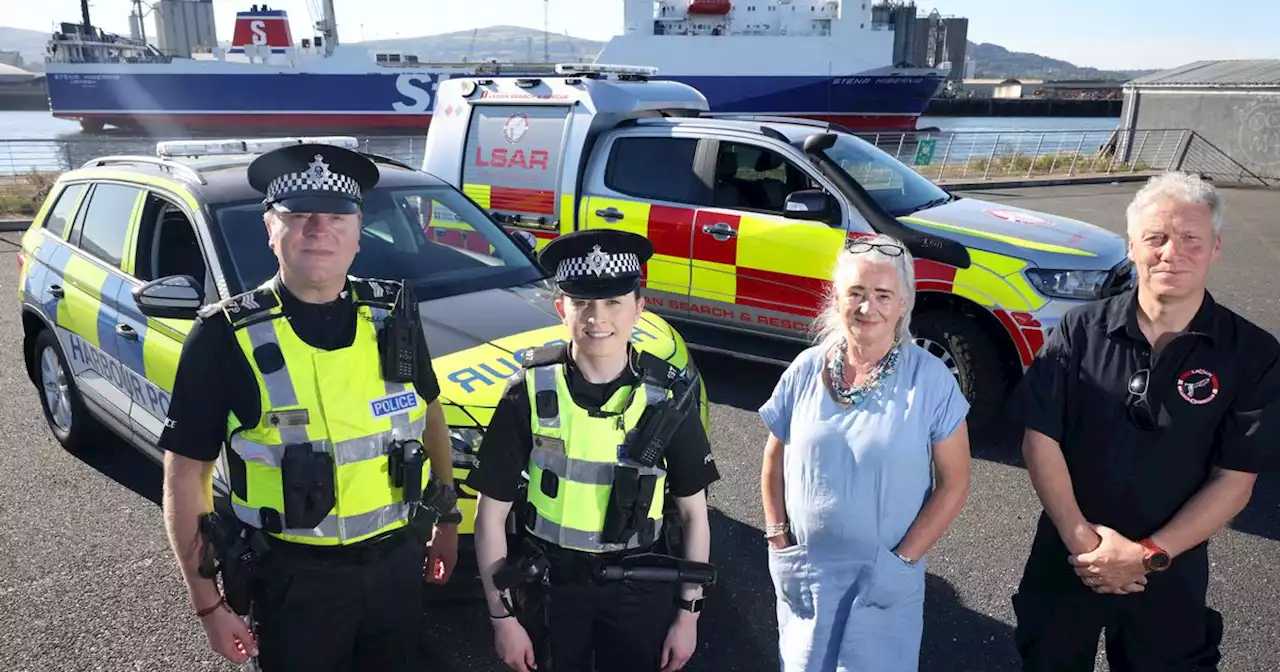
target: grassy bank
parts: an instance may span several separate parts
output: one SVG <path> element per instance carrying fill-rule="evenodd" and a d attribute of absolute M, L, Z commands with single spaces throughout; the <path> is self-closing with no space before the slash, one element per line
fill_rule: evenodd
<path fill-rule="evenodd" d="M 1091 154 L 1059 153 L 1048 153 L 1034 157 L 1027 155 L 998 156 L 990 160 L 986 157 L 974 157 L 965 162 L 949 162 L 944 165 L 914 166 L 915 170 L 931 180 L 942 181 L 965 179 L 1004 179 L 1057 176 L 1083 176 L 1105 174 L 1145 173 L 1156 169 L 1144 161 L 1126 162 L 1110 156 L 1099 156 Z"/>
<path fill-rule="evenodd" d="M 51 186 L 57 178 L 57 173 L 32 172 L 14 176 L 0 176 L 0 219 L 23 219 L 32 217 L 40 207 Z"/>

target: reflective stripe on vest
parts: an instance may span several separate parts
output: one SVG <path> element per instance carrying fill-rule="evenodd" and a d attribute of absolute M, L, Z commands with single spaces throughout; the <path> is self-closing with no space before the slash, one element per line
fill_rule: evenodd
<path fill-rule="evenodd" d="M 384 397 L 415 390 L 408 384 L 382 381 L 373 324 L 387 318 L 387 309 L 363 306 L 358 308 L 356 339 L 351 347 L 338 351 L 316 351 L 347 354 L 368 365 L 352 367 L 346 382 L 351 390 L 369 389 L 371 398 L 360 404 L 342 404 L 343 408 L 326 408 L 319 401 L 323 391 L 317 390 L 314 396 L 320 408 L 307 408 L 301 401 L 287 365 L 268 374 L 260 370 L 252 354 L 263 346 L 274 346 L 282 352 L 297 345 L 282 343 L 277 328 L 291 331 L 286 319 L 262 319 L 242 327 L 250 343 L 239 342 L 256 374 L 261 378 L 266 398 L 258 426 L 232 433 L 228 446 L 246 463 L 248 503 L 232 493 L 232 506 L 241 521 L 257 528 L 263 527 L 260 496 L 274 496 L 281 485 L 283 459 L 287 445 L 310 443 L 313 451 L 329 453 L 335 460 L 336 507 L 315 528 L 303 529 L 288 528 L 272 535 L 293 542 L 330 545 L 351 543 L 406 524 L 408 511 L 400 489 L 390 485 L 385 462 L 390 445 L 397 440 L 420 440 L 426 428 L 425 407 L 418 396 L 407 410 L 376 418 L 370 404 L 377 398 L 369 377 L 376 377 Z M 269 424 L 268 412 L 273 410 L 305 408 L 310 415 L 310 425 Z M 329 430 L 323 423 L 338 422 L 348 432 L 367 423 L 390 428 L 335 442 L 326 436 Z M 294 365 L 311 360 L 314 366 L 321 354 L 295 353 Z M 273 431 L 278 433 L 279 441 L 263 440 Z M 255 486 L 270 491 L 255 498 Z M 282 506 L 276 508 L 284 521 Z M 359 511 L 347 515 L 343 509 Z"/>
<path fill-rule="evenodd" d="M 574 402 L 565 382 L 563 364 L 533 367 L 529 377 L 533 441 L 529 464 L 530 482 L 528 499 L 536 514 L 528 532 L 559 547 L 591 552 L 605 552 L 638 548 L 642 544 L 637 532 L 626 543 L 602 543 L 600 539 L 615 468 L 620 465 L 657 478 L 648 518 L 654 521 L 655 533 L 661 529 L 666 470 L 659 467 L 644 467 L 626 458 L 619 459 L 618 449 L 632 432 L 646 407 L 669 397 L 668 390 L 641 382 L 638 389 L 622 388 L 601 410 L 622 414 L 623 423 L 620 429 L 617 415 L 593 417 Z M 556 394 L 557 411 L 552 417 L 539 417 L 537 395 L 548 392 Z M 556 496 L 551 498 L 541 491 L 542 472 L 554 474 L 558 480 Z"/>

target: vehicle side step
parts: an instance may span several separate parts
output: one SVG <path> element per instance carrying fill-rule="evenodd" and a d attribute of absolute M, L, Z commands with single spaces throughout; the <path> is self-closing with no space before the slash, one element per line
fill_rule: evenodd
<path fill-rule="evenodd" d="M 773 339 L 735 331 L 719 329 L 689 322 L 676 318 L 668 317 L 684 339 L 689 349 L 699 351 L 715 353 L 734 358 L 787 367 L 809 344 L 801 341 Z"/>

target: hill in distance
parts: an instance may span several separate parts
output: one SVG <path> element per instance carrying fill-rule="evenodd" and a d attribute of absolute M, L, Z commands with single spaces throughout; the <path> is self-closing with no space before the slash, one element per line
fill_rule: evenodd
<path fill-rule="evenodd" d="M 1124 81 L 1157 71 L 1153 70 L 1101 70 L 1090 67 L 1080 67 L 1068 62 L 1026 52 L 1013 52 L 994 44 L 968 42 L 966 56 L 976 61 L 976 78 L 1025 78 L 1055 80 L 1109 80 Z"/>
<path fill-rule="evenodd" d="M 417 54 L 421 61 L 478 62 L 489 60 L 523 62 L 541 62 L 548 55 L 551 62 L 592 61 L 604 46 L 604 42 L 553 33 L 547 34 L 540 30 L 514 26 L 493 26 L 474 30 L 419 37 L 376 40 L 360 43 L 374 50 Z M 976 76 L 985 78 L 1102 79 L 1127 80 L 1153 71 L 1109 71 L 1086 67 L 1032 53 L 1012 52 L 998 45 L 969 42 L 967 55 L 977 61 Z M 24 69 L 42 71 L 48 32 L 0 27 L 0 50 L 20 52 L 24 60 Z"/>

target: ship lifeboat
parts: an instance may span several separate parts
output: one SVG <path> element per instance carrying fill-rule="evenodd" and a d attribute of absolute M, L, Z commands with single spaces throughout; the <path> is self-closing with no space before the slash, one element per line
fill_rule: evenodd
<path fill-rule="evenodd" d="M 725 15 L 729 13 L 732 7 L 732 0 L 690 0 L 688 7 L 688 14 L 709 15 Z"/>

